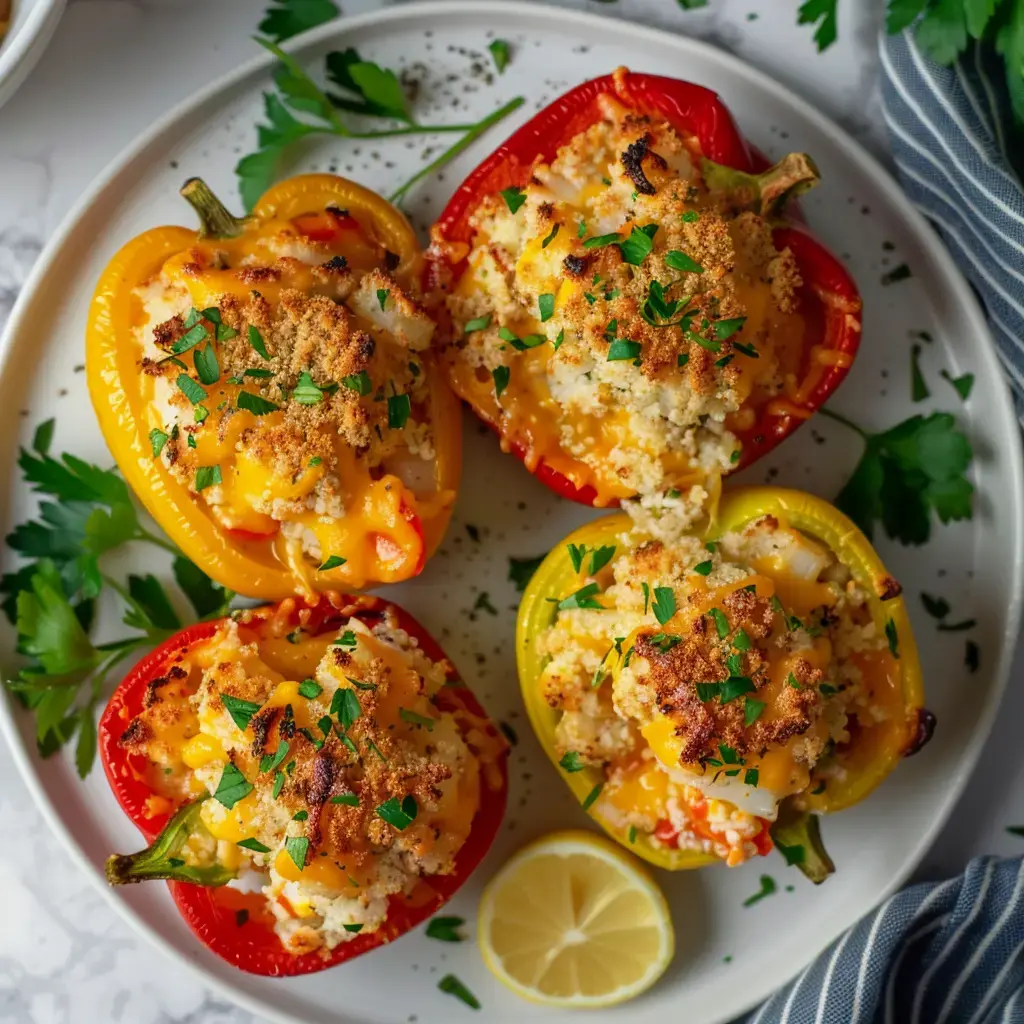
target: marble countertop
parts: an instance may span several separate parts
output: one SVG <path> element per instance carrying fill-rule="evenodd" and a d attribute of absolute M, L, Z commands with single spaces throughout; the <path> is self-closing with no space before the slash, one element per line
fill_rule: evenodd
<path fill-rule="evenodd" d="M 252 53 L 251 35 L 264 5 L 258 0 L 72 0 L 48 52 L 18 93 L 0 112 L 0 327 L 48 238 L 95 175 L 161 113 Z M 138 938 L 93 889 L 49 831 L 22 782 L 5 747 L 0 747 L 0 820 L 6 821 L 6 842 L 0 846 L 0 887 L 4 894 L 3 923 L 0 927 L 0 1021 L 22 1024 L 255 1024 L 258 1019 L 225 1003 Z M 809 28 L 795 25 L 794 3 L 783 0 L 711 0 L 706 9 L 686 13 L 674 0 L 560 0 L 565 4 L 700 37 L 751 62 L 812 100 L 884 160 L 888 152 L 878 98 L 877 38 L 884 0 L 841 3 L 839 42 L 823 55 L 816 54 Z M 956 872 L 973 854 L 1024 852 L 1023 841 L 1005 832 L 1005 825 L 1024 822 L 1024 764 L 1014 723 L 1024 717 L 1024 693 L 1012 686 L 983 763 L 920 872 L 929 876 Z M 388 5 L 387 0 L 341 0 L 348 15 Z M 1013 678 L 1024 664 L 1019 654 Z"/>

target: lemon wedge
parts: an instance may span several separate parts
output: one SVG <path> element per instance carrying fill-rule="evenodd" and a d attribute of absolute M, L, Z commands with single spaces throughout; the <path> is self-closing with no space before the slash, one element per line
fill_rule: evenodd
<path fill-rule="evenodd" d="M 486 887 L 480 904 L 478 935 L 485 964 L 500 981 L 524 999 L 552 1006 L 579 1008 L 607 1007 L 634 997 L 649 988 L 667 968 L 674 951 L 674 932 L 665 898 L 649 874 L 616 844 L 587 832 L 566 830 L 540 838 L 512 857 Z"/>

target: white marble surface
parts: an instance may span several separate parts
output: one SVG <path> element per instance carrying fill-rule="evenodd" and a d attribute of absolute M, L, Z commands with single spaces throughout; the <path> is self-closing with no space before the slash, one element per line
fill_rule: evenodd
<path fill-rule="evenodd" d="M 15 98 L 0 113 L 0 326 L 46 241 L 92 178 L 151 121 L 197 88 L 254 53 L 249 36 L 258 22 L 263 0 L 73 0 L 47 54 Z M 140 941 L 92 889 L 51 834 L 31 802 L 6 749 L 0 747 L 0 813 L 6 840 L 0 847 L 0 889 L 5 897 L 0 922 L 0 1021 L 21 1024 L 253 1024 L 257 1019 L 224 1003 Z M 562 0 L 566 4 L 698 36 L 749 60 L 818 104 L 885 160 L 886 143 L 879 116 L 876 43 L 883 0 L 847 0 L 843 2 L 839 44 L 818 56 L 806 27 L 796 27 L 793 0 L 711 0 L 707 9 L 684 13 L 674 0 Z M 922 869 L 922 875 L 951 874 L 977 853 L 1019 853 L 1024 842 L 1006 834 L 1005 825 L 1024 822 L 1024 764 L 1014 723 L 1024 714 L 1024 695 L 1013 683 L 982 768 Z M 385 5 L 371 0 L 342 0 L 347 14 Z"/>

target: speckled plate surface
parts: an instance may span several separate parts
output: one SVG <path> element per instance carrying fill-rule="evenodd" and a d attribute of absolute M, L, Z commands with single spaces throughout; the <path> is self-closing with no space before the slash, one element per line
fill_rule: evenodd
<path fill-rule="evenodd" d="M 885 428 L 913 413 L 942 408 L 958 412 L 979 454 L 972 474 L 979 491 L 974 521 L 937 529 L 926 547 L 908 550 L 881 540 L 880 549 L 909 592 L 931 705 L 940 722 L 934 742 L 863 804 L 824 823 L 837 874 L 817 890 L 775 856 L 740 869 L 658 875 L 673 908 L 679 948 L 673 966 L 651 993 L 601 1019 L 655 1024 L 671 1017 L 696 1024 L 728 1021 L 799 971 L 813 955 L 907 876 L 947 817 L 981 750 L 1003 687 L 1018 626 L 1024 516 L 1018 431 L 987 331 L 972 295 L 937 240 L 882 169 L 842 132 L 789 92 L 716 49 L 660 32 L 532 4 L 458 0 L 396 8 L 324 27 L 299 43 L 298 54 L 312 66 L 328 49 L 351 45 L 418 82 L 417 111 L 430 120 L 477 118 L 518 93 L 528 97 L 520 120 L 577 82 L 624 64 L 691 79 L 720 91 L 752 142 L 773 157 L 791 149 L 808 150 L 820 164 L 825 184 L 803 203 L 812 228 L 850 265 L 865 298 L 865 336 L 859 359 L 833 405 L 871 428 Z M 175 192 L 186 174 L 202 174 L 222 196 L 234 195 L 233 165 L 253 144 L 261 90 L 269 85 L 268 63 L 258 60 L 170 114 L 105 174 L 55 237 L 19 301 L 0 352 L 0 480 L 6 481 L 3 517 L 7 526 L 25 516 L 33 502 L 15 475 L 15 441 L 27 442 L 37 421 L 57 416 L 56 447 L 102 463 L 109 459 L 89 405 L 81 368 L 85 314 L 95 279 L 111 254 L 126 240 L 154 224 L 191 222 Z M 519 698 L 512 649 L 517 594 L 507 579 L 508 557 L 540 554 L 593 513 L 556 500 L 467 418 L 465 471 L 456 517 L 444 547 L 419 579 L 387 591 L 434 631 L 492 714 L 516 731 L 508 820 L 487 860 L 450 906 L 472 923 L 480 889 L 509 852 L 550 828 L 589 825 L 531 736 Z M 313 976 L 280 982 L 243 975 L 210 955 L 190 935 L 161 886 L 107 892 L 112 903 L 152 941 L 238 1003 L 279 1022 L 425 1022 L 460 1018 L 472 1012 L 436 989 L 437 979 L 452 971 L 480 997 L 487 1021 L 568 1020 L 568 1016 L 522 1004 L 489 978 L 473 941 L 451 946 L 415 934 L 356 962 Z M 53 828 L 100 887 L 106 854 L 135 847 L 139 836 L 117 807 L 98 768 L 82 785 L 69 762 L 37 758 L 29 719 L 4 701 L 0 718 L 29 785 Z M 820 417 L 743 477 L 775 481 L 832 497 L 851 471 L 860 449 L 856 437 Z M 385 192 L 419 167 L 432 140 L 414 138 L 377 144 L 333 142 L 307 150 L 295 170 L 337 170 Z M 423 230 L 462 176 L 515 126 L 511 121 L 471 148 L 459 162 L 409 196 L 408 212 Z M 922 590 L 948 597 L 956 619 L 978 622 L 968 633 L 938 633 L 917 599 Z M 909 359 L 916 339 L 932 398 L 916 406 L 910 402 Z M 495 77 L 485 46 L 496 35 L 511 41 L 514 57 L 504 76 Z M 939 373 L 975 373 L 972 399 L 964 406 Z M 776 879 L 778 892 L 745 910 L 764 873 Z M 982 662 L 972 675 L 964 665 L 965 640 L 978 643 Z M 905 264 L 913 273 L 887 285 L 886 274 Z"/>

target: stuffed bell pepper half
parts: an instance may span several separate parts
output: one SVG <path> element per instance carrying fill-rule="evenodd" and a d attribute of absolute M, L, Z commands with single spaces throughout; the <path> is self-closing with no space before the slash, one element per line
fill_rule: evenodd
<path fill-rule="evenodd" d="M 860 298 L 846 270 L 802 227 L 785 217 L 785 200 L 815 185 L 819 176 L 809 156 L 794 153 L 768 169 L 739 134 L 727 109 L 713 92 L 695 84 L 620 70 L 580 85 L 537 114 L 468 177 L 434 226 L 428 259 L 448 375 L 456 391 L 542 481 L 562 495 L 595 506 L 621 505 L 649 533 L 668 536 L 694 522 L 723 475 L 752 462 L 799 426 L 840 383 L 852 363 L 860 338 Z"/>
<path fill-rule="evenodd" d="M 435 326 L 419 304 L 422 260 L 412 229 L 401 213 L 373 193 L 340 177 L 319 174 L 296 177 L 270 188 L 247 219 L 235 219 L 198 178 L 188 181 L 181 192 L 200 216 L 199 232 L 169 226 L 144 232 L 116 253 L 100 280 L 90 311 L 86 363 L 91 397 L 108 445 L 129 484 L 174 542 L 213 579 L 233 591 L 266 600 L 401 580 L 417 574 L 443 534 L 453 505 L 460 466 L 460 415 L 429 351 Z"/>
<path fill-rule="evenodd" d="M 507 745 L 432 638 L 406 612 L 377 598 L 331 595 L 308 607 L 294 599 L 185 629 L 146 657 L 114 693 L 100 724 L 100 751 L 108 779 L 120 805 L 152 844 L 139 854 L 111 856 L 106 873 L 112 885 L 167 878 L 178 907 L 194 932 L 211 951 L 248 973 L 284 976 L 319 971 L 397 938 L 434 912 L 456 891 L 484 856 L 498 830 L 505 809 Z"/>
<path fill-rule="evenodd" d="M 935 720 L 923 706 L 922 678 L 901 591 L 861 532 L 835 508 L 810 495 L 769 487 L 729 492 L 706 535 L 683 535 L 670 543 L 638 534 L 623 513 L 597 520 L 572 534 L 542 562 L 523 598 L 517 628 L 518 668 L 526 706 L 540 741 L 579 799 L 609 834 L 658 867 L 680 870 L 720 860 L 735 866 L 775 846 L 817 882 L 833 870 L 819 837 L 817 816 L 846 808 L 866 797 L 901 761 L 928 740 Z"/>

